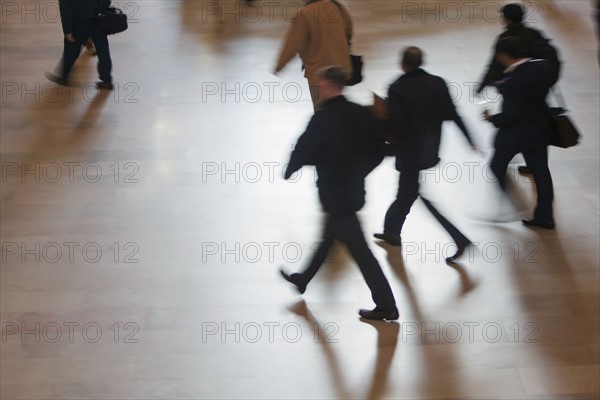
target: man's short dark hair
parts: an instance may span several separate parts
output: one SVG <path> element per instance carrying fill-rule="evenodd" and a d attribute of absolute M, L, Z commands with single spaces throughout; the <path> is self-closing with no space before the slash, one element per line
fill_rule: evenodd
<path fill-rule="evenodd" d="M 316 76 L 318 79 L 322 79 L 327 81 L 331 83 L 335 87 L 338 89 L 343 89 L 345 85 L 346 80 L 346 76 L 340 66 L 329 66 L 321 68 L 317 71 Z"/>
<path fill-rule="evenodd" d="M 413 71 L 417 69 L 422 65 L 423 61 L 423 54 L 422 50 L 415 46 L 411 46 L 404 49 L 402 59 L 402 63 L 404 67 L 408 72 Z"/>
<path fill-rule="evenodd" d="M 501 53 L 506 54 L 515 59 L 524 58 L 529 56 L 529 52 L 526 44 L 524 40 L 518 37 L 507 37 L 499 40 L 496 46 L 496 55 Z"/>
<path fill-rule="evenodd" d="M 524 13 L 523 9 L 521 5 L 517 3 L 511 3 L 506 5 L 501 9 L 501 13 L 504 18 L 509 21 L 513 23 L 520 23 L 523 21 Z"/>

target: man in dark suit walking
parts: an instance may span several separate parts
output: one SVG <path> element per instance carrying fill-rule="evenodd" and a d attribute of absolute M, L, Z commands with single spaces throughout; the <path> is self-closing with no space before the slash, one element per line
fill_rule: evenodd
<path fill-rule="evenodd" d="M 501 112 L 494 115 L 484 114 L 484 118 L 499 128 L 495 141 L 495 152 L 491 161 L 491 168 L 502 190 L 506 193 L 506 171 L 509 163 L 516 154 L 522 153 L 526 159 L 529 167 L 532 171 L 537 190 L 537 205 L 532 219 L 526 219 L 522 221 L 525 225 L 551 229 L 555 227 L 552 208 L 553 194 L 553 184 L 548 165 L 548 156 L 547 147 L 550 141 L 550 114 L 545 100 L 551 84 L 551 71 L 546 60 L 533 60 L 527 56 L 527 45 L 520 37 L 508 37 L 500 40 L 496 48 L 496 56 L 500 64 L 504 66 L 506 77 L 498 87 L 503 97 Z"/>
<path fill-rule="evenodd" d="M 59 0 L 61 19 L 64 36 L 64 47 L 62 59 L 56 74 L 46 73 L 47 79 L 62 85 L 68 85 L 70 72 L 81 51 L 82 47 L 89 37 L 93 41 L 98 58 L 98 71 L 100 80 L 97 84 L 97 88 L 112 90 L 113 86 L 111 73 L 112 64 L 107 36 L 97 33 L 97 14 L 110 6 L 110 0 Z"/>
<path fill-rule="evenodd" d="M 358 312 L 363 318 L 382 320 L 397 320 L 399 315 L 391 288 L 379 264 L 366 243 L 356 212 L 362 208 L 365 202 L 364 180 L 368 173 L 380 163 L 384 156 L 384 139 L 374 131 L 375 119 L 366 108 L 348 101 L 342 94 L 346 77 L 342 68 L 335 66 L 320 69 L 316 75 L 320 95 L 323 100 L 296 145 L 285 173 L 286 180 L 304 165 L 315 165 L 318 175 L 317 184 L 321 203 L 327 215 L 323 233 L 323 238 L 311 262 L 303 272 L 290 274 L 282 270 L 281 275 L 288 281 L 294 284 L 300 293 L 304 293 L 308 284 L 315 275 L 325 260 L 336 239 L 345 244 L 358 266 L 370 290 L 376 306 L 373 310 L 362 309 Z"/>
<path fill-rule="evenodd" d="M 395 131 L 399 132 L 396 149 L 396 168 L 400 173 L 399 185 L 397 197 L 386 213 L 384 224 L 384 232 L 375 234 L 376 238 L 381 239 L 394 246 L 401 246 L 401 230 L 412 205 L 419 195 L 419 183 L 420 171 L 434 167 L 440 160 L 438 154 L 441 138 L 442 123 L 447 120 L 455 121 L 473 148 L 475 147 L 465 125 L 456 110 L 445 82 L 442 78 L 428 73 L 419 67 L 423 64 L 423 53 L 418 47 L 409 47 L 403 51 L 401 66 L 405 74 L 400 77 L 389 87 L 388 94 L 389 116 Z M 428 209 L 447 231 L 458 246 L 456 253 L 445 260 L 451 263 L 459 258 L 471 241 L 454 226 L 426 199 L 421 197 Z"/>

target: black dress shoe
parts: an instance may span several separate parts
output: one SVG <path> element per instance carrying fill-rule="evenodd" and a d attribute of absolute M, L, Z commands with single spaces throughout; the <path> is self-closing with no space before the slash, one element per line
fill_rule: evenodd
<path fill-rule="evenodd" d="M 306 289 L 306 285 L 301 278 L 301 274 L 296 273 L 290 274 L 286 273 L 283 269 L 280 269 L 280 273 L 283 278 L 287 281 L 295 285 L 299 293 L 302 294 L 304 293 Z"/>
<path fill-rule="evenodd" d="M 451 256 L 446 258 L 446 262 L 449 263 L 453 263 L 457 261 L 462 255 L 464 253 L 465 249 L 472 245 L 472 241 L 468 241 L 466 242 L 461 244 L 457 244 L 457 250 L 455 254 Z"/>
<path fill-rule="evenodd" d="M 114 89 L 114 85 L 111 83 L 101 81 L 96 83 L 96 87 L 99 89 L 103 89 L 111 91 Z"/>
<path fill-rule="evenodd" d="M 392 309 L 386 310 L 382 310 L 377 308 L 372 310 L 362 309 L 359 310 L 359 315 L 363 318 L 373 320 L 397 320 L 399 317 L 399 310 L 395 307 Z"/>
<path fill-rule="evenodd" d="M 533 219 L 523 219 L 522 222 L 525 226 L 532 227 L 539 227 L 545 229 L 551 230 L 555 229 L 555 223 L 552 221 L 545 221 Z"/>
<path fill-rule="evenodd" d="M 378 239 L 383 240 L 389 244 L 393 246 L 400 247 L 402 243 L 400 235 L 396 235 L 384 233 L 378 233 L 374 234 L 374 237 Z"/>
<path fill-rule="evenodd" d="M 518 169 L 519 174 L 524 175 L 533 175 L 533 173 L 531 169 L 526 165 L 524 166 L 519 166 Z"/>

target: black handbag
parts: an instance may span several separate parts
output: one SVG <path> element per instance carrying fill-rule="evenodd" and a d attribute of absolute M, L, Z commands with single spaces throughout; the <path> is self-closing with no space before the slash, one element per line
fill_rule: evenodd
<path fill-rule="evenodd" d="M 347 86 L 351 86 L 355 85 L 359 83 L 363 80 L 362 72 L 363 66 L 363 57 L 359 55 L 350 54 L 350 58 L 352 69 L 352 76 L 346 80 L 345 85 Z"/>
<path fill-rule="evenodd" d="M 345 86 L 352 86 L 362 82 L 363 78 L 362 72 L 363 68 L 363 56 L 359 55 L 352 54 L 352 46 L 351 41 L 348 45 L 350 50 L 349 58 L 350 56 L 350 64 L 352 68 L 352 72 L 351 77 L 346 80 Z M 344 18 L 345 14 L 341 9 L 342 7 L 337 0 L 331 0 L 336 6 L 339 10 L 340 13 Z M 351 21 L 345 21 L 346 25 L 351 25 Z"/>
<path fill-rule="evenodd" d="M 570 118 L 566 114 L 566 105 L 563 98 L 558 89 L 554 89 L 553 93 L 559 104 L 559 107 L 550 108 L 552 117 L 551 118 L 551 136 L 550 145 L 562 148 L 568 148 L 577 145 L 581 136 L 578 130 L 575 126 Z"/>
<path fill-rule="evenodd" d="M 568 148 L 576 145 L 579 143 L 580 133 L 568 116 L 563 114 L 552 117 L 551 122 L 552 136 L 550 144 L 557 147 Z"/>
<path fill-rule="evenodd" d="M 123 13 L 123 11 L 118 8 L 114 7 L 110 7 L 98 13 L 97 20 L 97 33 L 101 35 L 110 35 L 122 32 L 127 30 L 128 26 L 127 19 L 127 15 Z"/>

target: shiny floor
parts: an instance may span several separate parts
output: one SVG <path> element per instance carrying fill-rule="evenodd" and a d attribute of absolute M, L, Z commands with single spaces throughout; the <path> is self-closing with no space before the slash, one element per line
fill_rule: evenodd
<path fill-rule="evenodd" d="M 374 305 L 356 266 L 343 250 L 338 248 L 302 298 L 277 276 L 279 266 L 298 271 L 307 262 L 319 237 L 322 216 L 316 194 L 314 169 L 306 168 L 289 183 L 281 178 L 290 150 L 312 114 L 312 103 L 297 59 L 278 76 L 271 75 L 283 34 L 300 2 L 169 0 L 146 0 L 118 3 L 130 17 L 130 30 L 110 38 L 116 88 L 110 93 L 96 92 L 96 58 L 82 53 L 74 72 L 75 88 L 61 88 L 44 80 L 44 71 L 54 69 L 62 50 L 62 34 L 55 1 L 1 2 L 1 102 L 2 219 L 0 398 L 9 399 L 599 399 L 599 96 L 598 47 L 591 0 L 528 2 L 528 23 L 554 38 L 565 64 L 560 89 L 583 136 L 581 144 L 571 149 L 550 148 L 550 164 L 555 186 L 556 231 L 528 230 L 518 222 L 482 223 L 500 210 L 488 166 L 495 131 L 480 118 L 482 99 L 472 95 L 500 26 L 495 2 L 346 1 L 355 21 L 354 51 L 366 58 L 364 82 L 347 90 L 349 99 L 369 105 L 373 92 L 384 96 L 388 85 L 398 74 L 398 52 L 403 46 L 418 45 L 426 52 L 426 69 L 447 79 L 461 113 L 485 154 L 472 153 L 453 124 L 445 126 L 440 166 L 423 176 L 424 187 L 440 207 L 478 245 L 455 266 L 443 261 L 455 248 L 421 203 L 416 203 L 403 230 L 403 248 L 393 249 L 369 239 L 381 229 L 384 213 L 396 193 L 397 175 L 389 158 L 367 180 L 367 204 L 359 215 L 373 251 L 389 279 L 402 314 L 398 323 L 360 321 L 356 310 Z M 511 180 L 530 209 L 535 197 L 532 181 L 517 174 L 518 157 L 510 167 Z M 490 90 L 488 106 L 498 107 L 498 97 Z"/>

